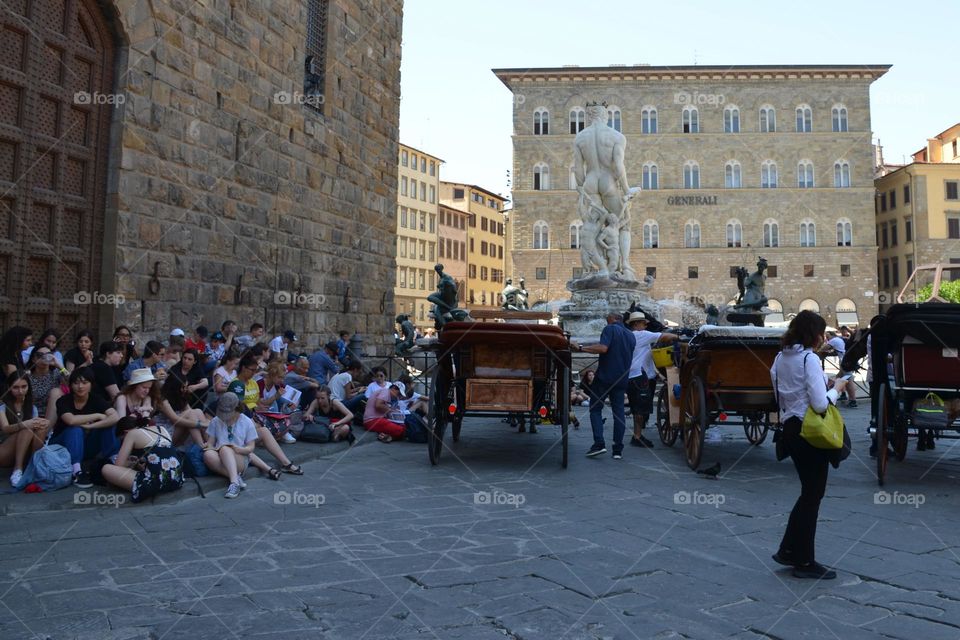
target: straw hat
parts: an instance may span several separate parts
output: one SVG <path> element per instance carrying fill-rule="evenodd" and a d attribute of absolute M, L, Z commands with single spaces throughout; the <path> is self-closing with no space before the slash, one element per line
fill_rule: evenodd
<path fill-rule="evenodd" d="M 149 368 L 142 368 L 136 369 L 132 372 L 130 379 L 127 384 L 132 387 L 145 382 L 155 381 L 157 379 Z"/>
<path fill-rule="evenodd" d="M 642 321 L 646 322 L 649 320 L 643 312 L 635 311 L 630 314 L 627 320 L 628 325 L 638 321 Z"/>

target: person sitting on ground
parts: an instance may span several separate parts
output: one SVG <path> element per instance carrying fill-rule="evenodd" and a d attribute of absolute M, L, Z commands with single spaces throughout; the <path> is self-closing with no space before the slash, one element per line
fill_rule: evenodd
<path fill-rule="evenodd" d="M 203 457 L 205 465 L 212 471 L 227 478 L 230 483 L 224 496 L 229 499 L 238 497 L 241 490 L 247 488 L 242 476 L 249 463 L 257 466 L 258 459 L 254 453 L 256 440 L 258 439 L 257 431 L 252 420 L 241 412 L 242 404 L 234 393 L 224 393 L 217 403 L 216 415 L 208 427 Z M 273 477 L 274 470 L 267 467 L 272 479 L 279 479 L 279 474 Z"/>
<path fill-rule="evenodd" d="M 257 343 L 246 352 L 241 354 L 241 358 L 248 354 L 250 354 L 255 360 L 257 367 L 257 371 L 252 379 L 259 380 L 265 371 L 268 362 L 267 357 L 269 353 L 269 347 L 265 344 L 261 343 Z"/>
<path fill-rule="evenodd" d="M 193 335 L 185 341 L 184 347 L 184 351 L 193 349 L 198 354 L 206 352 L 206 340 L 209 335 L 209 331 L 206 326 L 200 325 L 195 330 Z"/>
<path fill-rule="evenodd" d="M 213 380 L 213 389 L 217 398 L 227 391 L 229 385 L 237 376 L 237 370 L 240 360 L 240 355 L 235 352 L 229 352 L 222 359 L 219 367 L 214 371 Z"/>
<path fill-rule="evenodd" d="M 332 377 L 329 384 L 330 393 L 332 398 L 341 402 L 349 412 L 356 414 L 362 413 L 366 399 L 365 395 L 366 387 L 358 384 L 363 374 L 363 363 L 358 360 L 350 360 L 345 371 Z"/>
<path fill-rule="evenodd" d="M 29 375 L 15 371 L 6 377 L 6 390 L 0 397 L 0 435 L 4 436 L 0 444 L 0 467 L 13 468 L 9 483 L 15 488 L 20 482 L 26 465 L 30 460 L 34 452 L 43 446 L 49 426 L 48 420 L 40 417 L 33 398 Z"/>
<path fill-rule="evenodd" d="M 244 413 L 254 421 L 259 439 L 264 447 L 280 464 L 279 468 L 268 468 L 267 474 L 271 479 L 278 480 L 281 472 L 296 475 L 304 475 L 301 467 L 291 462 L 289 458 L 285 455 L 273 432 L 266 426 L 257 422 L 256 412 L 260 398 L 260 392 L 258 382 L 252 378 L 257 369 L 256 359 L 250 353 L 241 359 L 238 371 L 238 377 L 228 385 L 228 390 L 242 399 Z M 253 453 L 252 461 L 259 468 L 258 457 Z"/>
<path fill-rule="evenodd" d="M 350 429 L 354 416 L 341 402 L 331 397 L 329 387 L 321 386 L 316 393 L 316 397 L 307 409 L 304 415 L 304 422 L 314 422 L 323 419 L 328 422 L 328 426 L 330 430 L 330 440 L 335 442 L 345 439 L 352 443 L 356 440 Z"/>
<path fill-rule="evenodd" d="M 181 391 L 191 408 L 203 409 L 207 389 L 209 385 L 209 381 L 198 362 L 198 353 L 193 349 L 186 349 L 182 355 L 180 363 L 168 371 L 167 377 L 175 379 L 181 387 Z"/>
<path fill-rule="evenodd" d="M 49 328 L 44 331 L 36 342 L 36 347 L 40 347 L 45 346 L 54 356 L 56 360 L 56 367 L 62 369 L 64 365 L 63 355 L 57 349 L 60 337 L 59 333 L 55 329 Z M 34 350 L 34 345 L 21 352 L 22 358 L 25 363 L 28 363 L 31 355 Z"/>
<path fill-rule="evenodd" d="M 164 370 L 168 371 L 172 368 L 179 365 L 183 351 L 183 344 L 171 341 L 169 345 L 165 348 Z"/>
<path fill-rule="evenodd" d="M 586 406 L 589 406 L 590 399 L 592 398 L 592 386 L 594 383 L 596 375 L 596 371 L 591 368 L 581 370 L 580 381 L 577 387 L 579 391 L 585 398 Z M 583 406 L 583 401 L 580 402 Z"/>
<path fill-rule="evenodd" d="M 83 367 L 74 370 L 69 379 L 70 392 L 59 399 L 56 404 L 55 428 L 50 443 L 64 446 L 70 453 L 74 482 L 79 488 L 89 488 L 92 484 L 89 474 L 81 471 L 81 463 L 85 460 L 95 458 L 111 461 L 119 451 L 119 441 L 116 437 L 113 427 L 120 417 L 112 406 L 100 395 L 93 392 L 96 383 L 92 367 Z M 53 422 L 52 417 L 48 416 L 48 422 Z"/>
<path fill-rule="evenodd" d="M 28 328 L 20 326 L 14 326 L 6 331 L 0 339 L 0 365 L 4 379 L 12 373 L 25 370 L 25 363 L 22 356 L 23 351 L 29 348 L 33 343 L 32 331 Z"/>
<path fill-rule="evenodd" d="M 223 336 L 223 341 L 224 353 L 228 352 L 232 349 L 236 349 L 236 343 L 238 327 L 235 321 L 229 320 L 225 320 L 221 325 L 219 333 Z M 216 363 L 222 359 L 223 355 L 217 357 Z"/>
<path fill-rule="evenodd" d="M 285 361 L 290 344 L 298 342 L 298 338 L 295 332 L 290 329 L 286 329 L 281 336 L 277 336 L 269 342 L 270 355 L 270 359 L 279 358 Z"/>
<path fill-rule="evenodd" d="M 574 385 L 571 375 L 571 387 L 570 398 L 571 406 L 588 406 L 589 402 L 589 396 L 584 388 L 587 373 L 592 373 L 591 369 L 585 369 L 579 372 L 581 381 L 578 385 Z"/>
<path fill-rule="evenodd" d="M 155 416 L 155 422 L 172 433 L 175 446 L 179 446 L 185 443 L 188 439 L 200 446 L 204 444 L 203 431 L 207 425 L 207 421 L 202 409 L 190 407 L 190 393 L 185 388 L 180 378 L 170 375 L 161 387 L 160 398 Z"/>
<path fill-rule="evenodd" d="M 90 331 L 82 330 L 76 334 L 74 341 L 75 346 L 64 354 L 64 366 L 69 375 L 76 367 L 88 366 L 93 363 L 95 355 L 93 351 L 94 337 Z"/>
<path fill-rule="evenodd" d="M 340 367 L 336 360 L 337 346 L 335 342 L 329 341 L 323 347 L 312 354 L 309 359 L 310 365 L 308 375 L 315 380 L 323 384 L 327 384 L 330 378 L 340 372 Z"/>
<path fill-rule="evenodd" d="M 254 323 L 250 325 L 248 334 L 235 338 L 235 343 L 243 350 L 249 349 L 254 345 L 261 341 L 265 333 L 265 329 L 263 325 L 259 323 Z"/>
<path fill-rule="evenodd" d="M 133 372 L 124 389 L 116 398 L 114 402 L 114 407 L 121 418 L 130 416 L 136 419 L 151 419 L 159 404 L 160 388 L 154 384 L 157 379 L 149 368 L 141 368 Z"/>
<path fill-rule="evenodd" d="M 210 342 L 205 353 L 202 366 L 205 374 L 209 375 L 213 373 L 227 352 L 226 343 L 226 338 L 222 332 L 218 331 L 210 335 Z"/>
<path fill-rule="evenodd" d="M 347 358 L 347 351 L 351 335 L 350 331 L 342 330 L 339 333 L 339 338 L 336 343 L 337 347 L 337 352 L 336 357 L 340 363 L 345 363 Z"/>
<path fill-rule="evenodd" d="M 140 357 L 136 349 L 132 330 L 127 325 L 120 325 L 114 329 L 113 341 L 120 345 L 123 349 L 123 354 L 120 362 L 113 367 L 117 383 L 122 385 L 124 372 L 130 361 Z"/>
<path fill-rule="evenodd" d="M 116 397 L 120 392 L 120 387 L 122 383 L 122 378 L 118 378 L 116 372 L 123 360 L 125 347 L 121 344 L 116 342 L 103 342 L 99 348 L 99 357 L 89 367 L 95 383 L 92 393 L 102 399 L 107 406 L 111 406 Z"/>
<path fill-rule="evenodd" d="M 186 337 L 184 331 L 179 328 L 175 328 L 170 331 L 168 342 L 168 348 L 173 345 L 178 345 L 180 348 L 178 352 L 182 352 L 185 347 Z"/>
<path fill-rule="evenodd" d="M 387 443 L 404 436 L 405 430 L 404 418 L 398 406 L 401 391 L 397 384 L 393 383 L 375 392 L 369 399 L 364 412 L 364 428 L 369 431 L 378 433 L 378 440 Z"/>
<path fill-rule="evenodd" d="M 426 397 L 416 392 L 414 388 L 414 381 L 409 373 L 404 373 L 399 377 L 398 382 L 401 386 L 401 394 L 398 403 L 400 410 L 406 415 L 413 413 L 417 413 L 425 417 L 428 411 L 428 403 Z"/>
<path fill-rule="evenodd" d="M 66 382 L 57 366 L 55 357 L 46 346 L 40 346 L 31 353 L 27 373 L 32 391 L 34 405 L 37 409 L 39 417 L 44 417 L 55 414 L 56 409 L 55 405 L 56 401 L 62 394 L 60 386 Z"/>
<path fill-rule="evenodd" d="M 299 403 L 300 408 L 304 409 L 308 407 L 315 397 L 317 389 L 321 386 L 320 383 L 313 379 L 308 375 L 309 367 L 309 359 L 304 356 L 298 356 L 295 361 L 293 370 L 286 373 L 284 380 L 284 384 L 293 388 L 301 392 Z"/>
<path fill-rule="evenodd" d="M 116 435 L 122 441 L 116 462 L 105 464 L 101 471 L 103 478 L 109 483 L 132 494 L 132 502 L 137 503 L 160 494 L 179 490 L 183 483 L 183 470 L 169 434 L 162 426 L 151 425 L 147 418 L 138 418 L 131 415 L 120 419 L 116 427 Z"/>
<path fill-rule="evenodd" d="M 386 379 L 387 373 L 383 367 L 377 366 L 370 370 L 371 380 L 366 387 L 364 394 L 368 402 L 374 394 L 378 393 L 384 389 L 388 388 L 389 384 Z"/>
<path fill-rule="evenodd" d="M 166 349 L 160 342 L 151 340 L 145 344 L 142 357 L 131 360 L 127 366 L 123 373 L 123 381 L 128 382 L 133 372 L 139 369 L 148 368 L 156 377 L 159 381 L 165 379 L 166 375 L 165 365 Z"/>

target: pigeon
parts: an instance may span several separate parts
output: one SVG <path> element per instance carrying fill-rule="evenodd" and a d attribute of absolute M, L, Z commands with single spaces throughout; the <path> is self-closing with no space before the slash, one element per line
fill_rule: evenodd
<path fill-rule="evenodd" d="M 697 470 L 697 474 L 705 476 L 712 479 L 716 479 L 721 469 L 721 464 L 718 462 L 709 468 Z"/>

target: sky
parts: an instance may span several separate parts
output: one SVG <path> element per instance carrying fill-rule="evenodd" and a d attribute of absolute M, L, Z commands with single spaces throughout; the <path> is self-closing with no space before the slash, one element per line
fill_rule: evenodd
<path fill-rule="evenodd" d="M 865 1 L 861 0 L 773 3 L 742 0 L 679 0 L 673 3 L 614 0 L 600 2 L 559 0 L 404 0 L 401 78 L 400 141 L 444 159 L 440 179 L 472 183 L 508 196 L 507 172 L 512 168 L 512 94 L 490 71 L 494 68 L 556 67 L 568 64 L 587 66 L 646 63 L 652 65 L 853 64 L 894 65 L 890 71 L 871 86 L 871 110 L 874 141 L 881 140 L 886 162 L 899 163 L 925 145 L 926 140 L 960 121 L 960 90 L 956 28 L 960 21 L 960 0 Z"/>

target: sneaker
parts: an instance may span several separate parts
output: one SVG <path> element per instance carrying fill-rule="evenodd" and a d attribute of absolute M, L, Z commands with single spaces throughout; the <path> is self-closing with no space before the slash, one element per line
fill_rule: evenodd
<path fill-rule="evenodd" d="M 621 452 L 614 452 L 612 455 L 612 459 L 617 460 L 621 460 L 623 456 Z"/>
<path fill-rule="evenodd" d="M 229 499 L 237 498 L 240 493 L 240 486 L 236 483 L 232 483 L 228 486 L 224 498 Z"/>
<path fill-rule="evenodd" d="M 238 476 L 237 482 L 236 483 L 240 490 L 244 490 L 247 488 L 247 484 L 242 477 L 243 476 Z"/>
<path fill-rule="evenodd" d="M 856 400 L 849 400 L 846 406 L 849 408 L 857 408 L 858 404 Z"/>
<path fill-rule="evenodd" d="M 587 457 L 595 457 L 603 454 L 607 452 L 607 449 L 602 445 L 594 444 L 586 454 Z"/>
<path fill-rule="evenodd" d="M 816 562 L 813 562 L 809 564 L 795 567 L 793 571 L 793 575 L 798 578 L 809 579 L 826 580 L 835 579 L 837 575 L 835 571 Z"/>
<path fill-rule="evenodd" d="M 297 439 L 290 433 L 288 432 L 284 434 L 283 438 L 283 442 L 288 444 L 292 444 L 297 442 Z"/>
<path fill-rule="evenodd" d="M 93 485 L 90 474 L 84 471 L 80 471 L 82 472 L 75 473 L 73 477 L 73 484 L 77 487 L 83 489 L 87 489 L 92 487 Z"/>
<path fill-rule="evenodd" d="M 635 436 L 631 438 L 630 444 L 633 446 L 650 448 L 654 448 L 654 443 L 647 438 L 641 435 L 640 437 Z"/>
<path fill-rule="evenodd" d="M 791 559 L 789 555 L 781 551 L 779 551 L 772 555 L 772 559 L 779 564 L 786 566 L 797 567 L 798 565 L 795 561 Z"/>
<path fill-rule="evenodd" d="M 13 471 L 10 477 L 10 482 L 11 486 L 17 486 L 20 482 L 23 476 L 23 470 L 17 469 Z"/>

